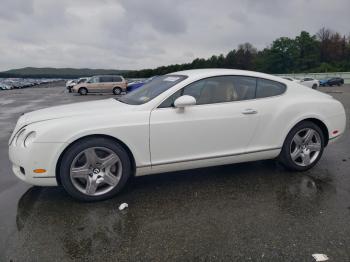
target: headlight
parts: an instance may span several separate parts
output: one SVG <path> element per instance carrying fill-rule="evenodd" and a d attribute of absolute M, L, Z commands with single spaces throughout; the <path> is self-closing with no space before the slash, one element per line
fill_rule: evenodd
<path fill-rule="evenodd" d="M 25 138 L 23 143 L 24 147 L 27 147 L 31 145 L 29 144 L 32 144 L 35 139 L 36 135 L 36 132 L 34 131 L 32 131 L 28 133 Z"/>

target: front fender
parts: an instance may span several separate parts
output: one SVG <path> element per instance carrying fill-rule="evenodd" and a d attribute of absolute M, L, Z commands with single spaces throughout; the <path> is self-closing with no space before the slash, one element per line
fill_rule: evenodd
<path fill-rule="evenodd" d="M 149 112 L 143 111 L 138 112 L 133 112 L 131 116 L 128 114 L 116 116 L 112 115 L 100 116 L 82 116 L 49 120 L 44 122 L 31 124 L 30 127 L 37 132 L 36 142 L 43 143 L 62 143 L 63 146 L 57 151 L 57 160 L 66 147 L 77 140 L 87 136 L 96 135 L 103 135 L 113 137 L 127 145 L 134 157 L 136 166 L 144 166 L 150 164 L 149 139 Z"/>

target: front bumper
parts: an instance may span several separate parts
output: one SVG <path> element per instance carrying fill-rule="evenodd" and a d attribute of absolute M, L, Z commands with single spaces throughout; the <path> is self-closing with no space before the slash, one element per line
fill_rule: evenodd
<path fill-rule="evenodd" d="M 57 186 L 58 184 L 56 178 L 56 166 L 59 155 L 57 152 L 65 145 L 62 143 L 36 143 L 34 142 L 27 148 L 21 145 L 13 145 L 13 142 L 9 147 L 9 157 L 12 164 L 12 169 L 15 175 L 20 179 L 25 182 L 33 185 L 42 186 Z M 44 169 L 47 171 L 43 173 L 35 173 L 34 170 L 36 169 Z"/>

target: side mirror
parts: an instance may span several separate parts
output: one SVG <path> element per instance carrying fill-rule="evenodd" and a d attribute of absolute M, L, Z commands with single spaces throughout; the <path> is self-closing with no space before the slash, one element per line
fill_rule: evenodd
<path fill-rule="evenodd" d="M 195 105 L 196 103 L 196 99 L 192 96 L 187 95 L 183 95 L 175 100 L 174 105 L 177 108 L 183 108 L 189 106 Z"/>

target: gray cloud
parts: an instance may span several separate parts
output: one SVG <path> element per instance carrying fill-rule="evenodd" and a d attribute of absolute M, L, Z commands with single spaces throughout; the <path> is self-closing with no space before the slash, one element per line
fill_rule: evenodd
<path fill-rule="evenodd" d="M 350 10 L 350 2 L 346 0 L 327 1 L 323 0 L 292 0 L 288 1 L 272 0 L 259 1 L 255 0 L 181 0 L 177 1 L 163 0 L 142 1 L 132 0 L 115 1 L 111 0 L 62 0 L 58 1 L 48 0 L 2 0 L 0 12 L 0 70 L 29 66 L 78 67 L 136 69 L 154 67 L 166 64 L 188 62 L 197 57 L 208 57 L 214 54 L 226 53 L 241 43 L 249 41 L 258 48 L 262 48 L 271 43 L 275 38 L 282 36 L 295 37 L 302 29 L 314 33 L 323 26 L 331 28 L 345 34 L 349 33 L 348 22 L 348 10 Z"/>

